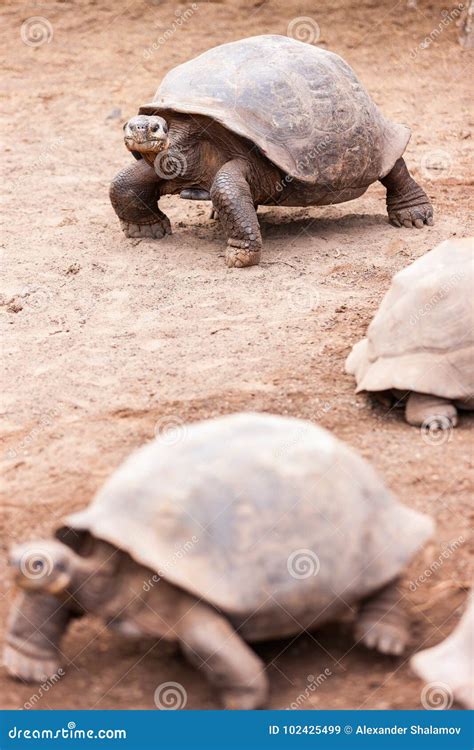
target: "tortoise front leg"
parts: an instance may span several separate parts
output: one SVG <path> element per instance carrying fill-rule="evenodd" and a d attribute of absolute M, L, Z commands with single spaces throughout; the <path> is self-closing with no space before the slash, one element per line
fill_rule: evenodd
<path fill-rule="evenodd" d="M 458 415 L 456 407 L 451 400 L 427 394 L 412 392 L 407 399 L 405 407 L 405 419 L 410 425 L 419 426 L 424 426 L 433 429 L 449 430 L 457 425 L 458 419 Z"/>
<path fill-rule="evenodd" d="M 33 592 L 19 594 L 14 602 L 8 625 L 3 655 L 4 664 L 10 675 L 28 682 L 43 682 L 57 673 L 61 663 L 59 646 L 60 640 L 73 616 L 72 612 L 55 597 L 48 594 Z"/>
<path fill-rule="evenodd" d="M 259 264 L 262 242 L 259 225 L 250 186 L 248 182 L 248 163 L 242 159 L 235 159 L 226 163 L 217 173 L 211 188 L 211 199 L 215 210 L 228 238 L 228 245 L 226 255 L 226 264 L 230 267 L 242 267 Z"/>
<path fill-rule="evenodd" d="M 119 172 L 111 183 L 109 194 L 112 205 L 119 219 L 125 235 L 130 238 L 152 238 L 159 239 L 167 234 L 171 234 L 171 225 L 169 219 L 158 207 L 161 182 L 154 170 L 143 159 L 128 166 Z"/>
<path fill-rule="evenodd" d="M 264 671 L 264 665 L 251 648 L 243 641 L 227 619 L 219 614 L 211 607 L 202 603 L 194 603 L 181 619 L 178 629 L 178 633 L 182 650 L 192 664 L 205 673 L 208 680 L 219 690 L 221 699 L 226 709 L 252 710 L 263 707 L 268 695 L 268 681 Z"/>
<path fill-rule="evenodd" d="M 380 180 L 387 190 L 386 201 L 389 220 L 392 224 L 399 227 L 403 226 L 408 228 L 412 227 L 421 228 L 424 224 L 433 225 L 433 208 L 425 192 L 411 176 L 403 158 L 399 158 L 390 172 Z"/>
<path fill-rule="evenodd" d="M 375 649 L 384 654 L 399 655 L 404 651 L 408 638 L 407 617 L 400 603 L 402 596 L 399 590 L 399 580 L 396 579 L 373 595 L 366 599 L 361 605 L 356 621 L 354 635 L 356 641 L 360 641 L 368 648 Z"/>

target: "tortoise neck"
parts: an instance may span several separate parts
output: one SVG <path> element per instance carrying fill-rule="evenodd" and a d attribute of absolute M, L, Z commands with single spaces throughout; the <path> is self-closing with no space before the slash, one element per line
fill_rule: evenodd
<path fill-rule="evenodd" d="M 95 609 L 95 603 L 100 601 L 112 593 L 123 553 L 113 546 L 95 539 L 95 544 L 89 556 L 76 555 L 73 575 L 71 584 L 68 588 L 68 592 L 77 605 L 86 611 Z"/>
<path fill-rule="evenodd" d="M 256 146 L 210 118 L 199 115 L 175 114 L 169 121 L 169 144 L 168 153 L 172 161 L 186 165 L 185 172 L 177 179 L 169 181 L 164 192 L 177 192 L 186 187 L 198 186 L 210 191 L 217 172 L 226 162 L 238 158 L 245 159 L 249 164 L 249 179 L 252 184 L 252 191 L 263 201 L 274 189 L 274 185 L 278 182 L 279 172 L 273 165 L 261 156 Z"/>

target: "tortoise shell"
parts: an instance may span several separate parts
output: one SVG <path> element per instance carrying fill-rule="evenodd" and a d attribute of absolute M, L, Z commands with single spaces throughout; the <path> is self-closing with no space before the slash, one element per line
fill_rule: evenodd
<path fill-rule="evenodd" d="M 368 329 L 366 338 L 355 345 L 346 362 L 346 371 L 355 375 L 358 391 L 382 391 L 394 388 L 419 392 L 460 401 L 468 401 L 474 397 L 474 238 L 446 240 L 394 276 L 390 287 Z"/>
<path fill-rule="evenodd" d="M 295 631 L 295 621 L 310 623 L 320 616 L 327 620 L 344 602 L 356 601 L 396 577 L 433 530 L 431 519 L 398 503 L 365 460 L 322 428 L 302 420 L 265 414 L 243 413 L 184 426 L 179 441 L 172 444 L 165 434 L 139 449 L 112 476 L 88 508 L 66 519 L 69 528 L 87 531 L 129 553 L 131 557 L 175 585 L 241 619 L 258 610 L 260 624 L 268 616 L 264 637 Z"/>
<path fill-rule="evenodd" d="M 171 70 L 163 79 L 152 102 L 140 107 L 139 114 L 160 114 L 166 118 L 172 112 L 206 115 L 257 145 L 264 154 L 287 174 L 303 182 L 328 186 L 335 190 L 365 187 L 387 174 L 404 151 L 410 136 L 409 129 L 386 120 L 344 60 L 334 53 L 284 36 L 263 35 L 218 46 Z"/>

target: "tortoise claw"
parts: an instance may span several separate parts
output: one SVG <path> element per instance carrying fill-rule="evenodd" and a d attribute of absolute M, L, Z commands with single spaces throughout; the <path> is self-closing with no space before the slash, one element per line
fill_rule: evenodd
<path fill-rule="evenodd" d="M 3 656 L 3 663 L 10 675 L 18 679 L 28 682 L 42 683 L 50 679 L 53 675 L 57 674 L 60 667 L 60 661 L 53 655 L 42 658 L 26 655 L 9 644 L 4 647 Z"/>
<path fill-rule="evenodd" d="M 388 211 L 389 220 L 394 226 L 410 228 L 414 227 L 420 229 L 425 225 L 432 226 L 434 222 L 433 219 L 433 209 L 430 203 L 428 202 L 425 204 L 394 210 L 393 209 Z"/>
<path fill-rule="evenodd" d="M 142 224 L 144 225 L 129 223 L 121 220 L 121 226 L 124 233 L 127 238 L 149 239 L 161 239 L 166 235 L 171 233 L 171 225 L 169 219 L 166 217 L 152 224 Z"/>
<path fill-rule="evenodd" d="M 260 249 L 256 250 L 251 249 L 249 241 L 244 240 L 240 240 L 229 238 L 226 254 L 226 265 L 229 267 L 233 267 L 240 268 L 258 264 L 260 261 L 261 253 Z"/>

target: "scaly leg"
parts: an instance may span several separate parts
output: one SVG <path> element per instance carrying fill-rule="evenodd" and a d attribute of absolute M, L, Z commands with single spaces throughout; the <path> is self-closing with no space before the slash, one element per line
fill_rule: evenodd
<path fill-rule="evenodd" d="M 412 392 L 408 397 L 405 408 L 405 419 L 410 425 L 419 426 L 423 425 L 428 426 L 434 429 L 449 429 L 456 426 L 458 419 L 457 410 L 454 404 L 450 400 L 427 394 Z"/>
<path fill-rule="evenodd" d="M 385 654 L 398 655 L 404 651 L 408 638 L 408 633 L 406 616 L 399 604 L 401 597 L 396 580 L 380 590 L 374 595 L 364 601 L 361 606 L 356 621 L 354 633 L 356 641 L 362 641 L 366 647 L 375 649 Z"/>
<path fill-rule="evenodd" d="M 425 192 L 410 175 L 403 158 L 399 158 L 388 175 L 380 180 L 387 190 L 386 202 L 389 219 L 392 224 L 399 226 L 422 228 L 423 224 L 433 225 L 433 208 Z"/>
<path fill-rule="evenodd" d="M 171 234 L 171 225 L 168 218 L 158 207 L 158 201 L 160 197 L 160 181 L 153 168 L 143 160 L 135 162 L 119 172 L 111 183 L 109 194 L 112 205 L 119 219 L 125 235 L 130 238 L 152 238 L 159 239 L 167 234 Z"/>
<path fill-rule="evenodd" d="M 251 710 L 262 707 L 268 696 L 268 681 L 261 661 L 249 646 L 243 641 L 227 619 L 223 617 L 208 605 L 198 603 L 191 607 L 181 620 L 179 628 L 180 643 L 184 653 L 192 664 L 205 673 L 206 677 L 219 690 L 225 709 Z"/>
<path fill-rule="evenodd" d="M 228 237 L 228 245 L 226 255 L 226 264 L 230 267 L 242 267 L 259 264 L 262 242 L 259 225 L 250 186 L 247 180 L 248 164 L 244 159 L 235 159 L 226 163 L 216 174 L 211 190 L 211 196 L 214 208 L 223 227 Z"/>
<path fill-rule="evenodd" d="M 60 640 L 73 616 L 72 612 L 60 603 L 57 598 L 48 594 L 27 592 L 18 595 L 14 603 L 9 622 L 3 654 L 4 664 L 11 675 L 28 682 L 43 682 L 57 673 L 61 663 L 59 652 Z"/>

